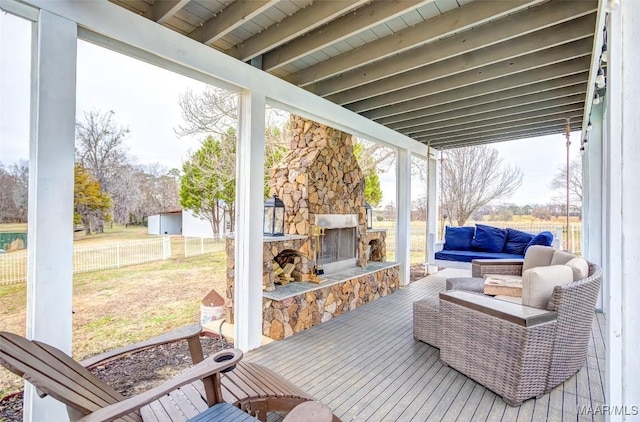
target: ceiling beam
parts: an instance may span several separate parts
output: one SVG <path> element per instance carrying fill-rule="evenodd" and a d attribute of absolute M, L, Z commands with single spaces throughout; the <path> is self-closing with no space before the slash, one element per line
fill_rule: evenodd
<path fill-rule="evenodd" d="M 527 8 L 540 2 L 539 0 L 487 1 L 476 1 L 467 4 L 462 7 L 456 8 L 388 36 L 379 39 L 284 77 L 288 81 L 301 87 L 339 74 L 373 62 L 456 33 L 501 17 Z"/>
<path fill-rule="evenodd" d="M 306 35 L 268 52 L 263 55 L 263 69 L 269 71 L 281 67 L 302 57 L 313 53 L 381 23 L 392 19 L 414 9 L 433 2 L 433 0 L 419 0 L 385 1 L 375 0 L 364 6 L 333 21 L 322 27 L 317 29 Z"/>
<path fill-rule="evenodd" d="M 545 54 L 541 51 L 567 44 L 571 42 L 593 36 L 594 14 L 561 25 L 548 28 L 492 46 L 460 55 L 423 67 L 418 68 L 387 78 L 353 88 L 325 97 L 331 101 L 342 105 L 352 103 L 439 79 L 493 65 L 497 63 L 516 60 L 520 57 L 533 54 Z M 323 96 L 321 92 L 316 94 Z"/>
<path fill-rule="evenodd" d="M 531 96 L 539 94 L 543 94 L 549 91 L 553 91 L 582 86 L 583 91 L 586 82 L 588 73 L 582 73 L 562 78 L 558 78 L 542 82 L 471 98 L 442 104 L 437 102 L 436 98 L 432 98 L 433 103 L 422 109 L 410 112 L 408 112 L 406 118 L 401 115 L 397 115 L 377 120 L 377 122 L 391 128 L 395 128 L 400 129 L 422 123 L 422 119 L 426 116 L 438 113 L 449 112 L 470 107 L 525 97 L 528 98 L 522 102 L 531 102 Z M 557 96 L 558 93 L 554 93 L 550 95 Z M 437 94 L 432 97 L 437 97 L 442 94 Z"/>
<path fill-rule="evenodd" d="M 555 99 L 576 95 L 583 95 L 586 90 L 586 83 L 581 83 L 553 90 L 538 92 L 532 94 L 486 102 L 480 101 L 485 97 L 477 97 L 478 103 L 460 107 L 464 102 L 452 103 L 459 106 L 457 109 L 450 109 L 446 104 L 444 108 L 436 107 L 424 110 L 422 117 L 386 125 L 386 126 L 394 130 L 403 131 L 409 131 L 424 124 L 436 121 L 454 118 L 461 116 L 467 116 L 494 111 L 505 110 L 524 105 L 545 102 Z"/>
<path fill-rule="evenodd" d="M 493 138 L 491 144 L 495 143 L 527 139 L 544 136 L 554 135 L 562 133 L 557 129 L 542 129 L 539 131 L 533 131 L 523 137 L 522 135 L 507 135 L 503 137 Z M 463 142 L 448 143 L 444 142 L 440 143 L 432 143 L 430 147 L 441 151 L 445 151 L 449 149 L 464 147 L 468 147 L 487 144 L 486 140 L 476 140 L 471 138 Z"/>
<path fill-rule="evenodd" d="M 535 69 L 576 58 L 587 56 L 591 53 L 592 43 L 592 37 L 558 46 L 545 50 L 543 55 L 538 52 L 492 64 L 479 69 L 470 70 L 448 77 L 401 89 L 351 104 L 345 107 L 359 113 L 365 111 L 435 94 L 441 92 L 482 82 L 487 82 L 505 76 L 512 75 L 529 70 Z"/>
<path fill-rule="evenodd" d="M 211 43 L 223 37 L 232 31 L 266 10 L 276 4 L 279 0 L 254 0 L 248 1 L 238 0 L 233 2 L 223 9 L 218 13 L 188 34 L 189 37 L 205 44 Z"/>
<path fill-rule="evenodd" d="M 454 139 L 461 136 L 468 136 L 471 134 L 478 134 L 496 131 L 504 132 L 507 129 L 518 127 L 524 127 L 552 121 L 556 121 L 560 118 L 565 119 L 569 117 L 582 118 L 583 103 L 576 103 L 576 105 L 568 106 L 564 106 L 562 108 L 551 108 L 538 110 L 530 113 L 519 114 L 514 116 L 506 116 L 501 118 L 491 119 L 478 124 L 478 122 L 465 124 L 447 128 L 438 129 L 420 136 L 421 139 L 428 139 L 432 141 L 444 139 Z"/>
<path fill-rule="evenodd" d="M 498 61 L 507 57 L 507 52 L 502 50 L 512 48 L 504 42 L 529 35 L 529 39 L 537 39 L 539 44 L 549 46 L 553 44 L 553 39 L 539 39 L 553 33 L 554 42 L 565 42 L 592 35 L 595 18 L 596 2 L 563 2 L 553 1 L 545 4 L 479 27 L 428 44 L 374 63 L 307 86 L 306 89 L 321 96 L 325 96 L 377 81 L 384 83 L 392 76 L 398 75 L 402 78 L 408 77 L 407 72 L 467 53 L 482 49 L 475 58 L 483 58 L 485 64 L 492 60 Z M 467 60 L 463 63 L 468 69 L 473 67 Z M 536 42 L 527 47 L 531 52 Z M 513 47 L 518 47 L 516 42 Z"/>
<path fill-rule="evenodd" d="M 504 110 L 494 110 L 467 116 L 463 114 L 458 114 L 454 117 L 448 118 L 445 116 L 440 116 L 438 120 L 408 129 L 400 132 L 411 137 L 420 136 L 424 133 L 428 133 L 436 129 L 449 128 L 453 128 L 458 125 L 476 122 L 481 122 L 506 116 L 512 116 L 544 109 L 554 108 L 564 106 L 572 106 L 584 103 L 584 94 L 577 94 L 571 96 L 559 98 L 544 102 L 523 105 Z M 572 108 L 563 111 L 574 110 Z"/>
<path fill-rule="evenodd" d="M 227 54 L 240 60 L 245 61 L 259 55 L 263 54 L 335 19 L 341 15 L 360 6 L 369 0 L 344 1 L 338 0 L 327 0 L 325 1 L 317 1 L 302 9 L 278 23 L 270 26 L 261 32 L 226 51 Z"/>
<path fill-rule="evenodd" d="M 527 71 L 493 80 L 490 84 L 477 84 L 453 89 L 432 95 L 369 111 L 362 113 L 363 116 L 385 124 L 419 117 L 422 109 L 440 106 L 447 103 L 471 101 L 480 96 L 492 95 L 500 97 L 505 90 L 522 90 L 526 96 L 533 90 L 544 89 L 540 86 L 550 89 L 570 85 L 579 81 L 587 80 L 589 64 L 589 58 L 579 58 L 562 63 Z"/>
<path fill-rule="evenodd" d="M 551 133 L 562 133 L 565 128 L 566 122 L 559 121 L 556 123 L 548 124 L 542 124 L 538 126 L 534 126 L 529 128 L 520 129 L 494 134 L 486 134 L 468 137 L 452 140 L 432 141 L 430 146 L 437 147 L 443 145 L 449 146 L 462 144 L 469 141 L 488 144 L 500 140 L 505 140 L 505 138 L 516 139 L 524 139 L 539 136 L 538 133 L 543 132 L 548 134 Z M 424 140 L 425 145 L 428 141 Z"/>
<path fill-rule="evenodd" d="M 162 1 L 155 1 L 143 15 L 143 16 L 156 22 L 162 24 L 167 20 L 172 17 L 186 5 L 191 0 L 166 0 Z"/>

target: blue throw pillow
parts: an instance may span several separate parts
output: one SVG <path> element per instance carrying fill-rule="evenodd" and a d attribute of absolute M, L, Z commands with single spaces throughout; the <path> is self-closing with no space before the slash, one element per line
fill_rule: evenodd
<path fill-rule="evenodd" d="M 506 242 L 503 249 L 504 253 L 520 255 L 524 255 L 524 251 L 528 244 L 534 237 L 532 234 L 510 228 L 507 228 L 507 235 Z"/>
<path fill-rule="evenodd" d="M 538 234 L 529 242 L 525 248 L 525 253 L 527 252 L 526 251 L 529 247 L 534 245 L 551 246 L 553 239 L 553 235 L 550 231 L 545 231 Z"/>
<path fill-rule="evenodd" d="M 473 237 L 475 229 L 474 227 L 453 227 L 447 226 L 445 233 L 445 239 L 444 250 L 458 250 L 467 251 L 471 250 L 471 244 Z"/>
<path fill-rule="evenodd" d="M 506 239 L 507 231 L 496 227 L 477 224 L 475 236 L 471 243 L 472 248 L 479 251 L 497 253 L 501 252 L 504 246 Z"/>

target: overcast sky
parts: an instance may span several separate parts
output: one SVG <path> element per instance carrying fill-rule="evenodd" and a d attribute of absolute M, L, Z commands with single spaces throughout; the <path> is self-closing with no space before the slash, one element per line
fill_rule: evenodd
<path fill-rule="evenodd" d="M 179 94 L 190 88 L 196 91 L 203 90 L 204 84 L 90 44 L 78 41 L 77 97 L 77 116 L 88 110 L 115 111 L 115 121 L 131 130 L 125 143 L 129 153 L 139 163 L 160 163 L 170 168 L 179 167 L 188 151 L 198 147 L 198 138 L 178 138 L 172 129 L 182 123 L 178 100 Z M 6 165 L 28 157 L 30 25 L 25 21 L 7 14 L 0 14 L 0 162 Z M 564 165 L 566 158 L 565 136 L 557 135 L 495 144 L 505 162 L 520 167 L 524 174 L 523 184 L 517 193 L 504 201 L 521 205 L 548 202 L 553 196 L 548 187 L 557 169 Z M 393 179 L 383 174 L 384 205 L 394 200 L 395 192 Z M 572 133 L 571 158 L 578 158 L 579 133 Z"/>

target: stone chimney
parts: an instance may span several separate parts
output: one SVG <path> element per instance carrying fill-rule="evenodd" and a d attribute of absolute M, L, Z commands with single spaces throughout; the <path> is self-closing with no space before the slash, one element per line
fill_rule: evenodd
<path fill-rule="evenodd" d="M 359 236 L 358 257 L 358 266 L 367 265 L 366 253 L 368 244 L 364 235 L 366 230 L 366 216 L 364 208 L 364 176 L 357 162 L 353 147 L 353 137 L 346 133 L 295 115 L 291 115 L 289 135 L 290 151 L 284 159 L 271 170 L 270 195 L 277 194 L 285 205 L 285 230 L 286 234 L 313 236 L 314 232 L 315 216 L 319 214 L 354 214 L 358 216 L 357 232 Z M 310 242 L 310 258 L 315 256 L 315 242 Z"/>

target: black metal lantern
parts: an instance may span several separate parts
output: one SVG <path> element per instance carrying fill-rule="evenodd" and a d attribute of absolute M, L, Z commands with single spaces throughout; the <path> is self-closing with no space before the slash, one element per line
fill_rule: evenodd
<path fill-rule="evenodd" d="M 364 206 L 366 214 L 366 227 L 369 231 L 370 230 L 372 229 L 373 215 L 372 208 L 366 201 Z"/>
<path fill-rule="evenodd" d="M 275 195 L 264 203 L 264 210 L 263 231 L 266 236 L 284 236 L 284 212 L 285 210 L 284 203 Z"/>

